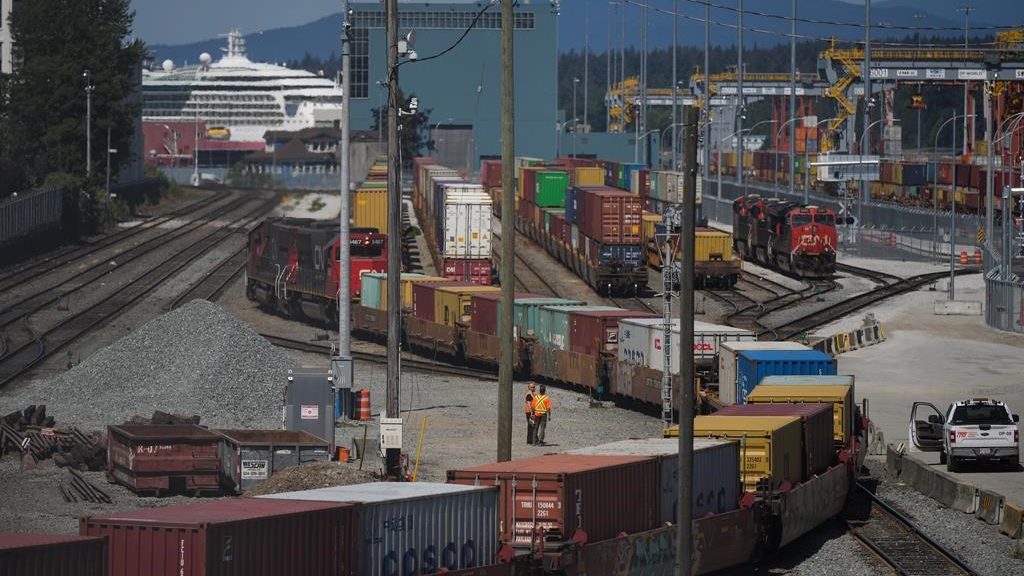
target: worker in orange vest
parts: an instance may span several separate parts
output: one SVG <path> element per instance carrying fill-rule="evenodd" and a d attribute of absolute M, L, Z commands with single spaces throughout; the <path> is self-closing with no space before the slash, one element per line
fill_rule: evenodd
<path fill-rule="evenodd" d="M 539 394 L 535 395 L 533 399 L 533 413 L 535 424 L 535 428 L 534 443 L 538 445 L 545 445 L 545 437 L 546 425 L 550 418 L 551 410 L 551 400 L 546 394 L 546 387 L 542 384 L 539 390 Z"/>
<path fill-rule="evenodd" d="M 528 385 L 528 390 L 525 397 L 524 410 L 527 422 L 527 443 L 533 445 L 534 441 L 535 423 L 533 414 L 533 410 L 535 391 L 535 384 L 531 382 Z"/>

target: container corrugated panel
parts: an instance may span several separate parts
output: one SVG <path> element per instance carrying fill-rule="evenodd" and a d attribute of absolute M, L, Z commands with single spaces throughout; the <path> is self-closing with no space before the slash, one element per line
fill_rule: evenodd
<path fill-rule="evenodd" d="M 280 576 L 284 574 L 301 574 L 307 576 L 358 575 L 356 536 L 359 509 L 356 504 L 254 499 L 240 499 L 210 500 L 195 504 L 144 509 L 129 512 L 81 517 L 79 532 L 86 536 L 103 536 L 107 538 L 110 562 L 109 576 Z"/>
<path fill-rule="evenodd" d="M 620 319 L 654 317 L 653 313 L 619 309 L 603 311 L 582 310 L 570 312 L 569 325 L 569 349 L 573 352 L 597 357 L 601 351 L 615 350 L 618 344 Z"/>
<path fill-rule="evenodd" d="M 492 201 L 479 185 L 465 184 L 446 184 L 444 188 L 444 211 L 443 230 L 438 242 L 443 245 L 443 256 L 451 258 L 469 259 L 478 258 L 491 258 Z"/>
<path fill-rule="evenodd" d="M 760 350 L 747 350 L 740 352 L 737 360 L 736 403 L 744 403 L 747 395 L 754 387 L 758 385 L 763 377 L 771 375 L 836 375 L 836 361 L 826 353 L 815 350 Z"/>
<path fill-rule="evenodd" d="M 206 429 L 191 425 L 126 425 L 108 426 L 107 441 L 107 473 L 118 482 L 136 491 L 174 492 L 204 490 L 219 491 L 220 451 L 221 436 Z"/>
<path fill-rule="evenodd" d="M 726 406 L 714 414 L 724 416 L 791 416 L 801 418 L 803 454 L 803 480 L 807 481 L 814 475 L 819 474 L 832 465 L 836 454 L 833 439 L 833 408 L 831 404 L 822 403 L 783 404 L 753 404 Z"/>
<path fill-rule="evenodd" d="M 732 259 L 732 238 L 730 234 L 724 232 L 712 230 L 700 230 L 696 232 L 694 257 L 696 262 L 723 261 L 728 261 Z"/>
<path fill-rule="evenodd" d="M 352 209 L 352 226 L 376 228 L 381 234 L 387 234 L 388 230 L 387 206 L 388 202 L 388 189 L 372 189 L 360 188 L 352 193 L 351 205 Z"/>
<path fill-rule="evenodd" d="M 468 319 L 471 314 L 471 299 L 473 294 L 483 292 L 500 292 L 500 287 L 475 285 L 467 286 L 460 286 L 448 284 L 441 284 L 434 289 L 434 322 L 447 326 L 453 326 L 464 319 Z"/>
<path fill-rule="evenodd" d="M 620 321 L 620 336 L 619 359 L 630 364 L 642 365 L 655 370 L 662 371 L 664 367 L 664 321 L 659 318 L 631 318 Z M 706 364 L 713 363 L 722 346 L 728 344 L 754 341 L 756 336 L 750 331 L 734 327 L 695 321 L 693 352 L 695 360 Z M 671 355 L 671 372 L 678 375 L 680 368 L 679 353 Z M 680 325 L 678 319 L 674 319 L 672 323 L 673 341 L 678 344 L 680 336 Z M 636 338 L 645 338 L 648 344 L 641 344 Z M 629 337 L 624 336 L 627 330 L 631 331 Z"/>
<path fill-rule="evenodd" d="M 515 328 L 518 332 L 517 336 L 536 334 L 538 329 L 540 309 L 545 306 L 581 306 L 586 304 L 582 301 L 578 301 L 558 298 L 534 298 L 530 299 L 517 300 L 514 305 Z"/>
<path fill-rule="evenodd" d="M 802 481 L 802 430 L 799 418 L 776 416 L 720 416 L 713 415 L 694 417 L 694 437 L 712 437 L 736 440 L 739 444 L 741 468 L 744 491 L 755 492 L 759 482 L 766 479 L 770 482 L 770 489 L 778 489 L 785 481 L 794 484 Z"/>
<path fill-rule="evenodd" d="M 455 281 L 467 282 L 475 285 L 488 286 L 492 284 L 492 261 L 488 258 L 471 258 L 467 259 L 455 258 L 444 258 L 441 263 L 441 268 L 446 278 Z"/>
<path fill-rule="evenodd" d="M 569 321 L 570 313 L 574 311 L 613 310 L 621 310 L 617 308 L 605 306 L 571 306 L 555 305 L 541 307 L 538 313 L 537 329 L 536 333 L 540 345 L 546 348 L 552 348 L 565 351 L 570 348 Z"/>
<path fill-rule="evenodd" d="M 600 167 L 577 167 L 575 170 L 575 178 L 574 185 L 579 186 L 599 186 L 604 184 L 604 169 Z"/>
<path fill-rule="evenodd" d="M 373 483 L 332 487 L 264 496 L 260 498 L 331 502 L 356 502 L 360 504 L 360 531 L 357 538 L 359 549 L 359 575 L 364 576 L 378 576 L 434 574 L 438 569 L 459 570 L 495 563 L 498 549 L 497 533 L 498 519 L 498 488 L 416 482 L 412 483 Z"/>
<path fill-rule="evenodd" d="M 738 353 L 744 350 L 810 350 L 808 346 L 795 342 L 784 341 L 780 342 L 755 342 L 732 342 L 723 344 L 719 349 L 718 365 L 719 400 L 727 404 L 737 403 L 736 394 L 737 367 Z"/>
<path fill-rule="evenodd" d="M 448 471 L 449 483 L 491 486 L 500 481 L 500 527 L 501 539 L 518 547 L 529 547 L 536 527 L 544 530 L 546 540 L 554 543 L 567 541 L 579 530 L 586 532 L 589 542 L 612 538 L 622 532 L 631 533 L 650 529 L 659 524 L 658 461 L 649 457 L 553 454 L 532 458 Z"/>
<path fill-rule="evenodd" d="M 0 575 L 7 576 L 108 576 L 108 557 L 106 541 L 101 538 L 63 535 L 0 532 Z"/>
<path fill-rule="evenodd" d="M 472 294 L 471 299 L 470 330 L 474 332 L 492 335 L 496 335 L 500 332 L 501 320 L 502 296 L 500 292 L 484 292 Z M 525 292 L 516 292 L 514 295 L 513 306 L 524 300 L 530 300 L 543 297 L 542 296 Z"/>
<path fill-rule="evenodd" d="M 741 491 L 739 477 L 739 451 L 737 441 L 697 438 L 693 442 L 694 470 L 699 471 L 694 477 L 692 512 L 694 518 L 736 510 L 738 506 Z M 676 523 L 678 498 L 678 440 L 669 438 L 647 438 L 618 441 L 569 451 L 568 454 L 649 456 L 658 458 L 660 474 L 661 521 Z"/>
<path fill-rule="evenodd" d="M 240 430 L 218 429 L 216 431 L 226 439 L 222 445 L 222 463 L 223 481 L 227 489 L 237 492 L 244 491 L 269 478 L 275 473 L 285 468 L 311 463 L 330 461 L 330 443 L 305 431 L 283 430 Z"/>
<path fill-rule="evenodd" d="M 568 185 L 568 174 L 560 171 L 541 171 L 536 173 L 535 178 L 536 191 L 535 192 L 534 203 L 542 207 L 555 207 L 562 208 L 565 204 L 565 195 Z"/>
<path fill-rule="evenodd" d="M 815 377 L 769 376 L 747 396 L 751 403 L 782 402 L 824 402 L 833 404 L 833 437 L 836 442 L 847 445 L 854 435 L 855 421 L 854 386 L 852 376 L 819 376 Z"/>

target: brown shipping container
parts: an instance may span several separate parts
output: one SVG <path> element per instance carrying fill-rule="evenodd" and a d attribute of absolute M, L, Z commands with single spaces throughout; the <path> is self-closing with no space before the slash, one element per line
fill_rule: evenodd
<path fill-rule="evenodd" d="M 500 308 L 499 302 L 502 297 L 501 293 L 481 293 L 471 295 L 471 313 L 470 330 L 474 332 L 496 336 L 499 324 L 498 315 Z M 515 300 L 530 298 L 542 298 L 544 296 L 527 292 L 517 292 L 513 295 Z"/>
<path fill-rule="evenodd" d="M 203 503 L 150 509 L 80 518 L 80 535 L 107 537 L 110 562 L 110 576 L 282 576 L 286 575 L 325 576 L 354 575 L 358 569 L 357 552 L 358 505 L 350 503 L 339 503 L 244 498 L 240 499 L 209 500 Z"/>
<path fill-rule="evenodd" d="M 633 318 L 656 317 L 656 314 L 629 310 L 596 310 L 570 313 L 569 323 L 570 351 L 596 357 L 600 351 L 617 349 L 618 341 L 618 323 L 621 318 Z"/>
<path fill-rule="evenodd" d="M 153 492 L 160 494 L 167 492 L 216 491 L 220 489 L 220 464 L 219 451 L 221 438 L 218 434 L 195 425 L 108 425 L 107 444 L 107 471 L 108 477 L 138 492 Z"/>
<path fill-rule="evenodd" d="M 808 480 L 814 475 L 825 471 L 833 462 L 835 455 L 833 444 L 833 409 L 831 404 L 823 403 L 801 403 L 799 404 L 750 404 L 725 406 L 714 414 L 725 416 L 792 416 L 801 418 L 803 453 L 804 451 L 803 481 Z"/>
<path fill-rule="evenodd" d="M 107 545 L 105 539 L 76 536 L 0 532 L 0 576 L 107 576 L 108 572 Z"/>
<path fill-rule="evenodd" d="M 643 206 L 641 200 L 627 192 L 621 191 L 606 187 L 582 187 L 577 197 L 580 205 L 577 218 L 577 224 L 585 235 L 606 244 L 640 244 Z"/>
<path fill-rule="evenodd" d="M 448 471 L 448 482 L 469 485 L 500 486 L 500 539 L 518 547 L 529 547 L 535 527 L 543 528 L 546 542 L 556 543 L 568 541 L 578 529 L 586 532 L 589 541 L 594 542 L 613 538 L 621 532 L 632 533 L 651 529 L 657 525 L 660 512 L 660 491 L 658 461 L 654 458 L 630 456 L 603 456 L 553 454 L 538 457 Z"/>

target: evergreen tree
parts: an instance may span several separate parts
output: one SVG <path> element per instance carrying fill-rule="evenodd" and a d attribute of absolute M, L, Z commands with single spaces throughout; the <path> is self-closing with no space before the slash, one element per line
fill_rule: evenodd
<path fill-rule="evenodd" d="M 399 114 L 399 133 L 400 153 L 405 167 L 410 167 L 414 158 L 420 156 L 424 150 L 429 151 L 434 149 L 434 142 L 425 138 L 424 132 L 428 127 L 430 110 L 418 109 L 414 114 Z M 371 131 L 377 131 L 381 125 L 386 135 L 388 119 L 386 106 L 378 108 L 373 108 L 371 112 L 374 119 Z M 411 99 L 416 97 L 413 93 L 407 98 L 400 90 L 397 99 L 400 104 L 400 110 L 409 111 Z"/>
<path fill-rule="evenodd" d="M 105 171 L 107 132 L 110 128 L 111 146 L 120 151 L 112 159 L 112 170 L 115 174 L 120 166 L 130 161 L 130 144 L 141 103 L 133 94 L 141 82 L 139 75 L 145 51 L 143 43 L 131 37 L 134 14 L 128 0 L 35 0 L 19 3 L 11 13 L 10 25 L 14 43 L 15 70 L 7 81 L 6 96 L 0 118 L 7 118 L 6 140 L 0 140 L 0 156 L 24 168 L 27 185 L 39 184 L 55 173 L 84 175 L 86 151 L 86 69 L 90 72 L 93 87 L 92 114 L 93 174 L 98 178 Z"/>

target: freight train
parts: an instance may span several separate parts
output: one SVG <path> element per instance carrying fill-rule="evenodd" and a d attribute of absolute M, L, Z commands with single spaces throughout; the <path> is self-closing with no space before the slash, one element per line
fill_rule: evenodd
<path fill-rule="evenodd" d="M 270 309 L 292 316 L 329 324 L 336 321 L 340 273 L 338 224 L 334 221 L 275 217 L 266 219 L 249 232 L 246 271 L 246 296 Z M 375 228 L 353 227 L 350 232 L 350 299 L 357 300 L 361 293 L 363 275 L 369 272 L 385 272 L 387 268 L 387 238 Z"/>
<path fill-rule="evenodd" d="M 837 237 L 836 216 L 833 211 L 815 206 L 803 205 L 799 203 L 767 198 L 751 194 L 736 199 L 733 203 L 733 243 L 736 253 L 746 259 L 804 278 L 830 278 L 835 272 Z"/>

